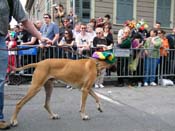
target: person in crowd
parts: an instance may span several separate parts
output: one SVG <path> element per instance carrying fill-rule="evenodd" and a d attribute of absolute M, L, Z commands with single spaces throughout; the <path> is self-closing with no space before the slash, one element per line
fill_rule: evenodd
<path fill-rule="evenodd" d="M 72 30 L 66 29 L 64 33 L 64 35 L 58 45 L 59 46 L 60 46 L 66 50 L 64 52 L 68 51 L 67 52 L 68 56 L 67 57 L 71 59 L 75 58 L 71 56 L 75 56 L 73 54 L 74 51 L 78 50 L 77 49 L 75 42 L 75 38 L 73 36 Z M 72 50 L 73 52 L 71 52 Z"/>
<path fill-rule="evenodd" d="M 138 56 L 139 61 L 136 66 L 137 66 L 135 71 L 131 71 L 130 69 L 132 75 L 138 75 L 136 76 L 141 75 L 143 75 L 143 61 L 142 54 L 143 50 L 140 48 L 143 48 L 143 45 L 144 41 L 142 41 L 142 37 L 140 33 L 138 32 L 136 33 L 135 33 L 131 39 L 131 49 L 132 53 L 131 57 L 133 57 L 130 59 L 135 60 Z M 142 83 L 142 78 L 138 77 L 134 77 L 134 80 L 132 77 L 131 81 L 132 81 L 131 85 L 134 86 L 138 84 L 138 83 Z"/>
<path fill-rule="evenodd" d="M 17 36 L 18 38 L 17 43 L 18 41 L 21 45 L 21 42 L 27 42 L 30 35 L 30 34 L 24 27 L 23 23 L 19 23 L 20 30 L 19 31 L 18 35 Z"/>
<path fill-rule="evenodd" d="M 74 13 L 72 8 L 71 8 L 67 16 L 67 17 L 69 20 L 72 28 L 73 26 L 74 28 L 74 26 L 77 21 L 77 17 Z"/>
<path fill-rule="evenodd" d="M 120 38 L 120 40 L 118 39 L 117 47 L 123 49 L 130 49 L 131 45 L 130 29 L 130 28 L 126 26 L 123 30 L 122 36 L 118 37 Z M 119 57 L 118 60 L 117 67 L 120 67 L 118 68 L 117 69 L 117 73 L 119 76 L 123 76 L 128 75 L 129 71 L 128 73 L 128 60 L 129 62 L 128 58 L 129 59 L 128 57 L 124 58 L 125 57 Z M 124 86 L 124 83 L 130 84 L 129 83 L 128 79 L 124 78 L 118 78 L 118 83 L 115 85 L 120 86 L 122 86 L 120 87 Z"/>
<path fill-rule="evenodd" d="M 63 20 L 63 25 L 59 30 L 59 38 L 58 42 L 62 41 L 61 40 L 65 35 L 64 36 L 65 30 L 69 29 L 67 30 L 72 30 L 73 27 L 72 26 L 70 22 L 70 19 L 67 17 L 66 16 Z M 62 48 L 59 48 L 59 58 L 60 58 L 64 57 L 62 55 L 64 51 L 63 52 Z"/>
<path fill-rule="evenodd" d="M 40 46 L 41 48 L 45 47 L 49 47 L 48 49 L 45 49 L 46 53 L 46 58 L 53 58 L 57 57 L 57 49 L 54 47 L 50 47 L 52 45 L 57 45 L 57 44 L 59 37 L 59 29 L 57 25 L 55 23 L 51 22 L 51 15 L 47 13 L 43 15 L 44 21 L 45 22 L 42 26 L 40 31 L 43 37 L 45 37 L 51 40 L 53 42 L 50 44 L 46 44 L 45 46 L 45 43 L 41 43 Z"/>
<path fill-rule="evenodd" d="M 140 51 L 140 50 L 138 49 L 143 47 L 143 43 L 145 42 L 142 41 L 142 37 L 140 33 L 138 32 L 139 33 L 135 33 L 131 39 L 131 49 L 136 49 L 134 50 L 133 51 L 133 58 L 135 58 Z"/>
<path fill-rule="evenodd" d="M 19 44 L 22 45 L 39 45 L 39 41 L 38 41 L 37 37 L 31 35 L 33 34 L 29 33 L 28 34 L 28 38 L 26 42 L 23 41 Z M 34 25 L 36 28 L 37 29 L 39 28 L 34 24 Z"/>
<path fill-rule="evenodd" d="M 112 26 L 111 23 L 111 16 L 108 14 L 107 13 L 104 17 L 104 25 L 106 24 L 110 24 L 108 25 Z"/>
<path fill-rule="evenodd" d="M 23 44 L 24 45 L 39 45 L 39 43 L 38 39 L 25 29 L 22 23 L 19 23 L 20 30 L 17 36 L 18 37 L 17 41 L 19 44 L 22 49 Z M 28 54 L 23 53 L 23 55 L 18 55 L 17 64 L 18 62 L 18 67 L 20 67 L 26 65 L 30 63 L 33 63 L 37 61 L 36 56 L 35 56 Z M 28 74 L 33 72 L 33 71 L 32 67 L 31 69 L 28 69 L 20 71 L 19 74 Z M 34 23 L 34 25 L 36 28 L 37 29 L 38 29 L 36 25 Z"/>
<path fill-rule="evenodd" d="M 156 35 L 158 34 L 158 33 L 156 29 L 151 29 L 150 32 L 150 37 L 147 38 L 145 43 L 144 46 L 145 50 L 145 54 L 146 58 L 145 56 L 144 67 L 144 86 L 148 86 L 149 83 L 151 86 L 155 86 L 157 85 L 155 81 L 156 81 L 156 71 L 158 63 L 158 59 L 160 58 L 159 51 L 160 46 L 161 48 L 162 42 L 162 41 L 160 37 Z"/>
<path fill-rule="evenodd" d="M 13 29 L 14 32 L 15 30 L 16 34 L 17 36 L 18 34 L 20 30 L 20 29 L 19 25 L 15 25 Z"/>
<path fill-rule="evenodd" d="M 103 28 L 104 24 L 103 18 L 102 17 L 98 17 L 96 20 L 96 28 L 99 27 Z"/>
<path fill-rule="evenodd" d="M 38 30 L 39 32 L 43 24 L 41 20 L 38 20 L 34 23 L 35 25 Z"/>
<path fill-rule="evenodd" d="M 108 38 L 107 40 L 106 37 L 105 38 L 103 28 L 99 27 L 97 28 L 96 29 L 96 37 L 94 37 L 93 42 L 93 47 L 97 48 L 96 49 L 95 51 L 102 51 L 111 50 L 113 46 L 113 42 L 112 44 L 111 42 Z"/>
<path fill-rule="evenodd" d="M 105 37 L 104 38 L 104 33 L 103 28 L 98 27 L 97 29 L 96 27 L 96 36 L 93 41 L 93 47 L 96 47 L 96 51 L 100 51 L 101 52 L 111 49 L 112 43 L 109 44 L 109 43 Z M 103 83 L 105 74 L 105 69 L 104 69 L 100 72 L 100 76 L 96 79 L 95 85 L 95 88 L 102 88 L 104 87 Z"/>
<path fill-rule="evenodd" d="M 159 29 L 158 32 L 158 36 L 161 38 L 162 42 L 160 49 L 160 73 L 163 74 L 167 72 L 165 71 L 169 68 L 167 68 L 168 66 L 167 65 L 168 61 L 169 45 L 168 40 L 165 35 L 166 33 L 163 29 Z"/>
<path fill-rule="evenodd" d="M 110 23 L 106 23 L 103 28 L 104 32 L 104 36 L 107 40 L 108 44 L 114 44 L 112 32 L 111 34 L 111 30 L 112 28 Z M 106 72 L 108 76 L 112 74 L 111 73 L 110 69 L 107 69 Z M 109 49 L 111 50 L 114 48 Z"/>
<path fill-rule="evenodd" d="M 169 34 L 165 37 L 168 39 L 170 49 L 175 49 L 175 27 L 173 27 L 172 31 L 173 32 Z"/>
<path fill-rule="evenodd" d="M 161 29 L 161 23 L 158 21 L 156 21 L 156 22 L 153 26 L 154 29 L 159 30 Z M 150 32 L 147 32 L 146 38 L 147 36 L 147 38 L 150 37 Z"/>
<path fill-rule="evenodd" d="M 169 65 L 169 71 L 167 71 L 171 74 L 175 73 L 175 55 L 174 51 L 175 47 L 175 27 L 173 27 L 172 31 L 173 32 L 169 34 L 165 37 L 168 39 L 169 47 L 170 51 L 169 49 L 169 56 L 168 54 L 170 62 Z M 174 78 L 175 77 L 170 77 L 168 78 L 173 80 Z"/>
<path fill-rule="evenodd" d="M 14 71 L 11 72 L 11 67 L 14 67 L 12 68 L 16 67 L 16 58 L 17 52 L 15 51 L 8 51 L 8 64 L 7 73 L 11 73 L 10 72 L 12 73 Z M 13 31 L 9 33 L 9 36 L 10 40 L 8 41 L 6 41 L 7 46 L 9 50 L 13 49 L 17 47 L 17 43 L 16 39 L 17 37 L 16 32 Z"/>
<path fill-rule="evenodd" d="M 56 45 L 59 37 L 59 29 L 57 25 L 55 23 L 51 22 L 51 15 L 47 13 L 43 15 L 44 21 L 45 22 L 42 26 L 40 31 L 42 35 L 43 36 L 50 39 L 52 41 L 52 45 Z"/>
<path fill-rule="evenodd" d="M 24 27 L 23 23 L 19 23 L 18 26 L 19 24 L 20 29 L 17 36 L 18 39 L 17 40 L 18 45 L 21 45 L 21 43 L 24 43 L 29 41 L 31 36 L 31 35 Z M 28 58 L 27 60 L 28 56 L 26 55 L 18 55 L 18 57 L 17 61 L 18 65 L 16 66 L 20 67 L 25 65 L 28 64 Z M 27 73 L 27 70 L 23 70 L 18 73 L 22 74 Z"/>
<path fill-rule="evenodd" d="M 93 47 L 93 40 L 96 35 L 95 31 L 93 29 L 93 25 L 90 23 L 88 23 L 87 26 L 87 31 L 90 37 L 90 41 L 89 39 L 90 43 L 90 46 Z"/>
<path fill-rule="evenodd" d="M 161 23 L 158 21 L 157 20 L 154 26 L 154 28 L 158 30 L 161 29 Z"/>
<path fill-rule="evenodd" d="M 93 18 L 89 20 L 89 23 L 92 24 L 93 28 L 94 32 L 95 31 L 96 25 L 96 19 Z"/>
<path fill-rule="evenodd" d="M 26 53 L 25 55 L 24 51 L 25 53 L 25 49 L 23 52 L 24 55 L 21 56 L 21 64 L 22 66 L 28 64 L 32 63 L 36 63 L 38 60 L 37 61 L 38 57 L 35 55 L 34 54 L 34 49 L 37 53 L 35 54 L 38 54 L 39 58 L 40 58 L 39 54 L 40 50 L 37 50 L 36 46 L 40 45 L 39 44 L 39 39 L 38 41 L 37 37 L 34 36 L 30 33 L 28 33 L 28 38 L 26 42 L 23 42 L 23 40 L 20 44 L 20 46 L 25 48 L 25 47 L 29 46 L 33 46 L 34 47 L 30 49 L 33 49 L 33 53 L 31 50 L 31 53 Z M 25 73 L 30 74 L 32 74 L 34 70 L 33 68 L 29 68 L 31 69 L 26 69 L 19 72 L 21 74 Z M 35 24 L 34 25 L 36 29 L 38 29 Z M 20 58 L 20 55 L 18 55 L 18 58 Z"/>
<path fill-rule="evenodd" d="M 0 15 L 0 48 L 5 49 L 6 49 L 5 37 L 7 34 L 11 16 L 13 16 L 17 21 L 22 23 L 25 28 L 33 35 L 43 42 L 51 42 L 47 39 L 42 37 L 41 35 L 33 25 L 31 21 L 29 21 L 25 12 L 19 0 L 13 0 L 12 4 L 13 8 L 12 12 L 8 2 L 8 1 L 4 0 L 6 1 L 1 0 L 0 3 L 0 12 L 6 12 L 2 15 Z M 4 83 L 6 76 L 6 71 L 8 63 L 8 52 L 6 51 L 0 51 L 0 63 L 4 63 L 0 65 L 0 130 L 10 129 L 10 125 L 4 120 L 3 108 L 4 110 Z"/>
<path fill-rule="evenodd" d="M 66 29 L 73 30 L 73 28 L 70 22 L 70 19 L 67 17 L 66 16 L 63 20 L 63 26 L 59 29 L 59 33 L 60 37 L 59 38 L 59 43 L 60 41 L 64 35 L 64 33 Z"/>
<path fill-rule="evenodd" d="M 64 6 L 61 4 L 59 4 L 59 5 L 55 7 L 55 18 L 56 22 L 60 28 L 61 27 L 63 26 L 63 17 L 64 19 L 66 12 L 65 14 Z"/>
<path fill-rule="evenodd" d="M 109 24 L 111 25 L 110 19 L 110 15 L 108 14 L 107 14 L 103 17 L 105 18 L 100 17 L 98 18 L 96 23 L 96 27 L 102 27 L 102 29 L 104 25 L 108 23 Z"/>
<path fill-rule="evenodd" d="M 111 32 L 112 27 L 111 26 L 109 23 L 106 23 L 104 26 L 103 31 L 104 29 L 104 37 L 108 40 L 106 41 L 110 43 L 107 44 L 114 44 L 113 37 L 112 33 Z"/>
<path fill-rule="evenodd" d="M 76 22 L 73 30 L 72 30 L 74 38 L 76 38 L 78 34 L 79 34 L 81 30 L 80 31 L 81 26 L 81 23 L 79 21 L 77 24 Z"/>
<path fill-rule="evenodd" d="M 79 55 L 83 55 L 81 54 L 85 55 L 88 55 L 89 57 L 90 53 L 90 37 L 86 30 L 87 30 L 87 25 L 85 23 L 81 23 L 80 28 L 80 32 L 75 39 L 75 43 L 76 42 Z"/>
<path fill-rule="evenodd" d="M 120 39 L 120 42 L 118 39 L 118 47 L 121 48 L 129 49 L 131 45 L 131 41 L 130 32 L 130 28 L 126 27 L 123 29 L 123 33 Z"/>
<path fill-rule="evenodd" d="M 121 28 L 118 32 L 117 39 L 117 43 L 120 44 L 121 44 L 125 36 L 124 34 L 124 30 L 126 33 L 127 29 L 130 33 L 130 30 L 129 25 L 128 27 L 125 23 L 123 26 L 123 28 Z M 129 35 L 130 35 L 130 34 L 129 33 Z"/>
<path fill-rule="evenodd" d="M 73 36 L 72 30 L 66 29 L 64 33 L 64 35 L 58 45 L 59 47 L 63 48 L 63 53 L 62 53 L 65 57 L 71 59 L 75 59 L 76 57 L 74 53 L 73 55 L 74 51 L 78 50 L 77 49 L 76 44 L 75 45 L 75 40 Z M 72 87 L 70 85 L 66 85 L 66 88 L 71 89 Z"/>

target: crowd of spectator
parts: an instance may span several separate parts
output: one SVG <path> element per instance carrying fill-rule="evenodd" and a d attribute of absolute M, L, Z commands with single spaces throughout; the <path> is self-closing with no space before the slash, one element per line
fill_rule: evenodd
<path fill-rule="evenodd" d="M 156 80 L 156 75 L 158 62 L 160 59 L 161 66 L 165 67 L 170 52 L 165 49 L 175 49 L 175 27 L 173 28 L 172 33 L 166 35 L 166 33 L 161 27 L 161 23 L 157 21 L 154 27 L 148 31 L 148 26 L 144 20 L 140 20 L 136 21 L 132 20 L 128 20 L 124 23 L 122 28 L 118 32 L 117 38 L 113 38 L 112 28 L 112 24 L 110 20 L 110 15 L 108 14 L 104 15 L 104 17 L 101 17 L 90 19 L 88 23 L 84 23 L 77 20 L 74 16 L 72 9 L 66 15 L 63 5 L 59 4 L 56 8 L 55 6 L 54 22 L 52 22 L 51 15 L 47 13 L 43 15 L 43 20 L 34 21 L 34 25 L 43 36 L 50 39 L 52 43 L 41 43 L 37 38 L 33 36 L 28 32 L 23 27 L 22 23 L 18 23 L 13 30 L 14 35 L 14 39 L 16 39 L 17 45 L 37 45 L 41 48 L 45 48 L 46 58 L 51 57 L 58 57 L 54 55 L 61 53 L 63 48 L 59 48 L 59 52 L 54 48 L 50 53 L 50 49 L 53 45 L 59 47 L 66 47 L 71 50 L 76 51 L 79 56 L 91 56 L 92 51 L 112 51 L 114 47 L 125 49 L 145 49 L 142 53 L 146 56 L 143 63 L 144 71 L 144 78 L 142 79 L 138 78 L 136 82 L 143 82 L 144 87 L 150 85 L 155 86 L 157 85 Z M 117 74 L 122 76 L 124 71 L 128 71 L 129 58 L 122 59 L 118 60 L 117 66 L 122 68 L 117 68 Z M 97 80 L 94 86 L 96 88 L 103 88 L 103 75 L 110 75 L 110 70 L 103 70 L 101 73 L 101 77 Z M 125 78 L 118 78 L 117 86 L 124 86 L 124 83 L 126 83 Z M 171 56 L 171 64 L 172 62 L 170 69 L 174 70 L 175 61 L 174 56 Z M 7 44 L 9 47 L 9 41 L 11 41 L 11 35 L 10 31 L 8 36 L 7 34 Z M 134 59 L 140 54 L 141 54 L 138 50 L 133 52 Z M 75 56 L 68 52 L 68 58 L 75 59 Z M 117 41 L 114 45 L 114 40 Z M 175 53 L 170 54 L 175 56 Z"/>

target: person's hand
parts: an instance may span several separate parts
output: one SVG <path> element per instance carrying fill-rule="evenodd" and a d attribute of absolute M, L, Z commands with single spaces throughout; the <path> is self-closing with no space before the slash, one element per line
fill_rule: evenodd
<path fill-rule="evenodd" d="M 45 47 L 47 48 L 51 46 L 51 44 L 46 44 Z"/>
<path fill-rule="evenodd" d="M 52 44 L 52 40 L 48 39 L 50 38 L 42 37 L 40 41 L 42 42 L 40 43 L 51 44 Z"/>
<path fill-rule="evenodd" d="M 44 48 L 46 46 L 42 44 L 39 44 L 40 49 L 41 48 Z"/>
<path fill-rule="evenodd" d="M 145 55 L 148 56 L 148 52 L 149 51 L 145 50 Z"/>
<path fill-rule="evenodd" d="M 61 44 L 57 44 L 58 46 L 59 48 L 59 46 L 62 47 L 63 46 L 62 42 Z"/>

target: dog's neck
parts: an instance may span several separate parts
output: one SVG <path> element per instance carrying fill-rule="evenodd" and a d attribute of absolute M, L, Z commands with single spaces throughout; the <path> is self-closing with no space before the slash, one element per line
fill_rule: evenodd
<path fill-rule="evenodd" d="M 97 76 L 101 76 L 100 75 L 101 70 L 105 69 L 111 67 L 109 66 L 111 65 L 106 62 L 101 60 L 95 59 L 94 60 L 96 61 L 97 75 Z"/>

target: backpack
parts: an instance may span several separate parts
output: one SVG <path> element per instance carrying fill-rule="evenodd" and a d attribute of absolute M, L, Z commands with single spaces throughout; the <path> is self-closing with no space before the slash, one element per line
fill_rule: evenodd
<path fill-rule="evenodd" d="M 7 0 L 10 10 L 9 19 L 9 23 L 11 21 L 13 12 L 13 0 Z"/>

